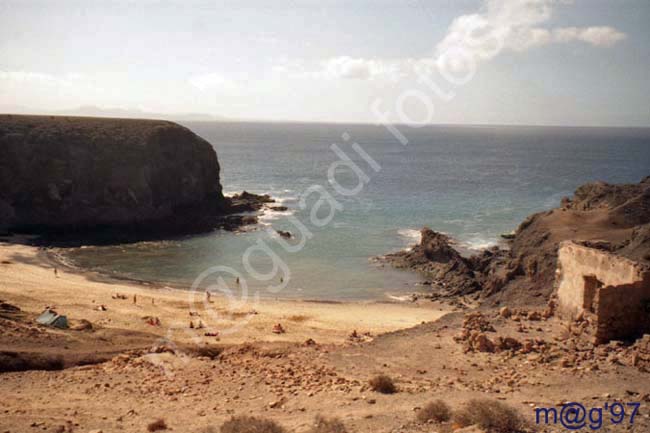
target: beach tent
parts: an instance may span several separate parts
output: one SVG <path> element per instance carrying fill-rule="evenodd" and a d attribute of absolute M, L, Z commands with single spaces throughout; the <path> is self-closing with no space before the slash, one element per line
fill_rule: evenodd
<path fill-rule="evenodd" d="M 44 325 L 51 326 L 63 329 L 68 328 L 68 322 L 66 316 L 60 315 L 53 310 L 47 309 L 35 320 L 39 323 Z"/>

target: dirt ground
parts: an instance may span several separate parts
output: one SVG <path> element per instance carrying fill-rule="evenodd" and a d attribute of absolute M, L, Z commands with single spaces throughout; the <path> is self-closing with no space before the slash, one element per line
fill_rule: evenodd
<path fill-rule="evenodd" d="M 33 247 L 1 244 L 0 255 L 0 299 L 23 310 L 0 317 L 0 353 L 25 356 L 61 358 L 67 368 L 60 370 L 31 370 L 0 373 L 0 432 L 145 432 L 150 422 L 163 418 L 171 432 L 197 432 L 218 431 L 219 426 L 233 415 L 250 414 L 271 418 L 294 432 L 308 432 L 317 414 L 339 417 L 350 432 L 446 432 L 454 426 L 417 423 L 416 412 L 431 399 L 443 399 L 455 410 L 477 396 L 497 399 L 513 406 L 534 425 L 535 407 L 561 407 L 572 400 L 592 409 L 614 401 L 642 403 L 633 425 L 628 422 L 613 426 L 605 415 L 600 431 L 650 432 L 650 355 L 641 348 L 618 343 L 594 347 L 580 340 L 578 329 L 536 310 L 517 309 L 508 314 L 498 310 L 458 311 L 427 301 L 411 304 L 335 304 L 277 301 L 265 301 L 233 311 L 216 299 L 192 317 L 186 292 L 118 283 L 99 282 L 87 275 L 58 270 L 58 279 L 46 258 Z M 74 328 L 83 318 L 92 324 L 93 330 L 54 330 L 35 325 L 32 319 L 47 304 L 68 315 Z M 386 374 L 396 382 L 398 392 L 390 395 L 370 390 L 368 380 L 378 374 Z M 205 328 L 188 332 L 190 321 L 203 320 Z M 206 338 L 204 329 L 235 330 Z M 144 317 L 158 317 L 162 326 L 151 326 Z M 280 322 L 287 332 L 274 335 L 272 328 Z M 559 426 L 537 429 L 541 431 L 567 431 Z M 222 313 L 215 318 L 208 313 L 212 310 Z M 112 298 L 117 293 L 126 295 L 126 299 Z"/>

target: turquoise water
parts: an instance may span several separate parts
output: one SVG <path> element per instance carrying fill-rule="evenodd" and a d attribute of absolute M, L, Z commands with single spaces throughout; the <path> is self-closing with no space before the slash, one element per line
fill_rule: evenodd
<path fill-rule="evenodd" d="M 512 231 L 529 213 L 557 206 L 561 198 L 583 183 L 599 179 L 610 182 L 636 182 L 650 173 L 650 129 L 523 127 L 399 127 L 410 142 L 404 146 L 382 126 L 328 124 L 245 123 L 192 123 L 185 125 L 215 145 L 222 168 L 221 179 L 226 193 L 244 190 L 274 195 L 290 210 L 266 214 L 254 231 L 238 234 L 219 232 L 178 240 L 106 247 L 87 247 L 70 251 L 70 258 L 81 266 L 134 278 L 170 282 L 187 288 L 205 271 L 214 266 L 227 266 L 240 273 L 251 292 L 273 297 L 319 299 L 379 299 L 411 292 L 419 278 L 411 273 L 377 267 L 368 258 L 407 247 L 417 240 L 417 230 L 425 225 L 454 236 L 465 249 L 479 249 L 497 243 L 500 234 Z M 270 248 L 289 269 L 279 292 L 267 286 L 280 284 L 281 271 L 269 281 L 259 281 L 245 267 L 241 258 L 247 248 L 260 241 Z M 328 181 L 328 170 L 339 158 L 330 147 L 333 142 L 350 157 L 368 179 L 357 194 L 346 196 L 337 193 Z M 312 194 L 304 210 L 297 205 L 300 195 L 312 185 L 322 185 L 342 207 L 325 227 L 315 227 L 310 216 L 317 194 Z M 291 218 L 296 217 L 313 235 L 299 252 L 288 252 L 265 229 L 269 227 L 299 233 Z M 358 177 L 346 167 L 337 167 L 334 178 L 343 186 L 351 189 L 358 184 Z M 257 272 L 270 273 L 273 261 L 265 254 L 251 254 L 250 263 Z M 355 142 L 380 166 L 378 172 L 350 146 Z M 223 272 L 211 275 L 203 284 L 214 283 L 218 274 L 235 290 L 234 275 Z M 324 204 L 317 216 L 324 218 L 331 208 Z"/>

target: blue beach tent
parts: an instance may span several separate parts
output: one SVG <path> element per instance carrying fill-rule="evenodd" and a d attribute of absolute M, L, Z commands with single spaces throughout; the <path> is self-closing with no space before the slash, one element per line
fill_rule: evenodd
<path fill-rule="evenodd" d="M 68 328 L 68 321 L 66 316 L 60 315 L 53 310 L 47 309 L 35 320 L 40 324 L 59 328 L 63 329 Z"/>

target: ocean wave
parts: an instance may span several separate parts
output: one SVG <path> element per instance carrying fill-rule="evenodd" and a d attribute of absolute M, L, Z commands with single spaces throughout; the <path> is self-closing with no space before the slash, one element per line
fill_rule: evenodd
<path fill-rule="evenodd" d="M 412 302 L 413 300 L 413 294 L 396 295 L 388 293 L 383 294 L 389 299 L 393 301 L 404 302 Z"/>
<path fill-rule="evenodd" d="M 293 209 L 289 209 L 285 211 L 279 211 L 265 208 L 262 214 L 258 216 L 258 221 L 263 224 L 272 221 L 288 216 L 293 215 L 296 211 Z"/>
<path fill-rule="evenodd" d="M 274 188 L 264 190 L 255 188 L 235 187 L 231 186 L 228 190 L 223 190 L 223 195 L 227 197 L 231 197 L 244 191 L 254 194 L 261 195 L 268 195 L 275 199 L 277 203 L 297 202 L 299 198 L 294 194 L 295 190 L 286 188 L 282 189 Z"/>
<path fill-rule="evenodd" d="M 463 248 L 474 251 L 480 251 L 485 250 L 494 246 L 498 245 L 497 241 L 493 239 L 479 238 L 474 238 L 460 242 L 460 246 Z"/>
<path fill-rule="evenodd" d="M 413 246 L 421 242 L 421 234 L 420 230 L 414 229 L 397 229 L 397 233 L 408 246 L 403 250 L 410 251 L 413 247 Z"/>
<path fill-rule="evenodd" d="M 231 197 L 242 192 L 243 190 L 243 189 L 232 187 L 231 188 L 231 189 L 226 190 L 222 190 L 222 194 L 227 197 Z"/>
<path fill-rule="evenodd" d="M 282 204 L 289 203 L 293 203 L 298 202 L 298 197 L 294 196 L 286 196 L 282 197 L 274 197 L 276 201 L 277 202 Z"/>

